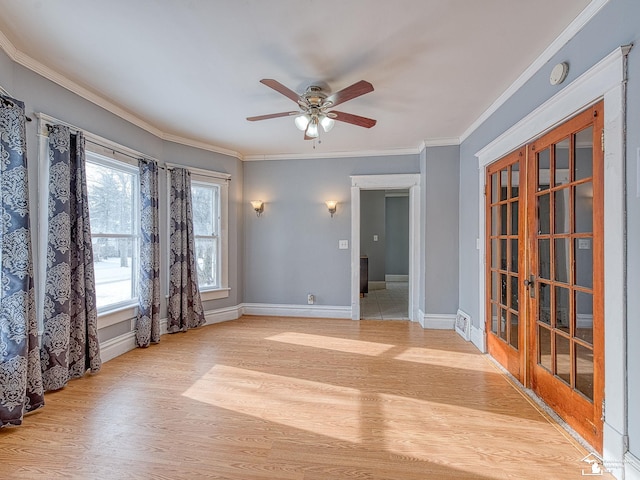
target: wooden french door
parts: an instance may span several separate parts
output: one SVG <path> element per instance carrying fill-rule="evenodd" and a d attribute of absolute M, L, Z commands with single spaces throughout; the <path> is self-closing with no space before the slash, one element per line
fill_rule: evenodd
<path fill-rule="evenodd" d="M 487 350 L 517 378 L 535 392 L 597 450 L 602 448 L 602 411 L 604 388 L 604 338 L 603 153 L 602 139 L 604 108 L 601 102 L 487 168 L 487 286 Z M 515 224 L 514 211 L 519 219 Z"/>
<path fill-rule="evenodd" d="M 525 363 L 525 336 L 520 309 L 522 303 L 522 276 L 525 266 L 524 218 L 521 214 L 524 190 L 520 186 L 522 181 L 526 179 L 525 149 L 523 148 L 505 157 L 487 168 L 486 177 L 486 201 L 487 255 L 486 288 L 487 298 L 487 351 L 523 384 Z"/>

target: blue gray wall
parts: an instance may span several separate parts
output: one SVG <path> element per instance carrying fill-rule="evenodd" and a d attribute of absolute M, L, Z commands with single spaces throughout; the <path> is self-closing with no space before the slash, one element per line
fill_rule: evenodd
<path fill-rule="evenodd" d="M 636 0 L 611 0 L 601 11 L 538 72 L 503 105 L 461 144 L 460 150 L 459 285 L 459 306 L 471 315 L 473 325 L 477 327 L 482 323 L 479 317 L 479 251 L 475 248 L 479 222 L 478 203 L 479 199 L 478 162 L 475 153 L 546 101 L 618 47 L 633 43 L 637 44 L 640 39 L 640 3 Z M 632 405 L 640 405 L 640 349 L 636 348 L 640 343 L 640 296 L 634 293 L 640 286 L 640 250 L 633 246 L 640 244 L 640 196 L 637 191 L 638 166 L 637 157 L 640 146 L 640 49 L 637 45 L 630 52 L 628 66 L 626 156 L 627 194 L 627 285 L 628 351 L 628 403 L 631 407 L 628 414 L 629 448 L 636 458 L 640 458 L 640 411 Z M 552 66 L 560 62 L 569 62 L 570 70 L 566 80 L 561 86 L 551 86 L 548 79 Z M 619 391 L 624 393 L 624 386 L 620 385 Z"/>
<path fill-rule="evenodd" d="M 306 304 L 307 293 L 315 294 L 317 305 L 350 306 L 350 289 L 351 261 L 350 250 L 338 250 L 338 240 L 351 240 L 351 175 L 367 175 L 405 173 L 418 173 L 418 155 L 372 157 L 284 160 L 244 162 L 244 194 L 246 206 L 246 219 L 244 241 L 244 301 L 248 303 L 291 304 L 295 305 Z M 248 200 L 259 199 L 265 201 L 265 213 L 259 218 L 251 214 Z M 336 214 L 331 219 L 324 202 L 331 199 L 339 201 Z"/>
<path fill-rule="evenodd" d="M 425 210 L 424 243 L 425 295 L 424 312 L 428 314 L 455 314 L 458 307 L 458 281 L 459 259 L 458 254 L 459 220 L 459 192 L 456 184 L 460 181 L 459 146 L 427 147 L 424 168 Z M 461 234 L 466 235 L 467 227 L 460 229 Z"/>
<path fill-rule="evenodd" d="M 387 196 L 385 199 L 385 234 L 386 238 L 385 255 L 385 273 L 388 275 L 409 275 L 409 198 L 407 194 L 406 196 Z"/>
<path fill-rule="evenodd" d="M 34 121 L 27 123 L 27 147 L 34 260 L 37 270 L 39 249 L 37 236 L 38 200 L 38 148 L 37 125 L 33 112 L 42 112 L 87 131 L 133 149 L 164 162 L 179 164 L 232 174 L 229 192 L 229 282 L 231 289 L 229 298 L 204 302 L 205 311 L 241 303 L 243 297 L 241 276 L 242 270 L 242 256 L 241 241 L 243 234 L 242 182 L 242 162 L 236 158 L 190 147 L 166 141 L 132 124 L 12 61 L 4 52 L 0 50 L 0 83 L 12 96 L 25 102 L 26 112 Z M 129 319 L 99 330 L 99 339 L 104 341 L 129 332 L 131 323 Z M 166 235 L 161 235 L 161 265 L 166 273 Z M 160 223 L 161 231 L 166 231 L 166 205 L 161 202 Z M 159 192 L 166 192 L 166 177 L 161 174 Z M 162 316 L 166 316 L 163 293 Z M 167 282 L 162 281 L 163 291 Z"/>
<path fill-rule="evenodd" d="M 360 214 L 361 218 L 360 223 L 360 256 L 368 256 L 368 281 L 384 281 L 386 269 L 386 249 L 387 243 L 385 229 L 385 190 L 362 190 L 360 194 Z M 374 235 L 378 237 L 374 241 Z"/>

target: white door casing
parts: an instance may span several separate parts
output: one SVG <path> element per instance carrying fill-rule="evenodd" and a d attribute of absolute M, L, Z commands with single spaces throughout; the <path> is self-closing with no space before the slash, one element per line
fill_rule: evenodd
<path fill-rule="evenodd" d="M 360 190 L 409 189 L 409 291 L 408 316 L 411 321 L 418 321 L 419 277 L 420 270 L 419 265 L 420 227 L 420 174 L 391 174 L 389 175 L 365 175 L 351 176 L 351 311 L 353 320 L 360 320 L 360 299 L 359 295 L 360 285 Z"/>

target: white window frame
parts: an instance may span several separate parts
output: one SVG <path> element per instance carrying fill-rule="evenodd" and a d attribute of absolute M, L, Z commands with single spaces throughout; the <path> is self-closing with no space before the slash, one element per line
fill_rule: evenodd
<path fill-rule="evenodd" d="M 194 225 L 194 237 L 196 241 L 199 239 L 212 239 L 216 240 L 216 249 L 215 253 L 216 259 L 216 285 L 204 285 L 200 286 L 200 292 L 219 289 L 222 284 L 222 280 L 220 274 L 220 266 L 222 259 L 221 251 L 220 226 L 221 221 L 220 196 L 220 186 L 216 183 L 191 177 L 191 190 L 193 195 L 194 187 L 206 188 L 214 191 L 214 201 L 211 209 L 215 209 L 212 213 L 214 225 L 214 232 L 208 235 L 204 235 L 195 233 L 195 218 L 193 219 Z"/>
<path fill-rule="evenodd" d="M 92 239 L 99 238 L 127 238 L 133 241 L 131 267 L 132 275 L 131 283 L 132 289 L 132 297 L 129 299 L 105 305 L 98 308 L 98 315 L 117 311 L 138 305 L 138 290 L 140 246 L 140 216 L 139 193 L 139 169 L 130 162 L 116 158 L 116 154 L 112 152 L 106 152 L 101 148 L 88 143 L 85 150 L 86 156 L 86 162 L 112 169 L 124 172 L 133 176 L 132 189 L 133 210 L 132 229 L 132 234 L 100 234 L 92 232 Z"/>
<path fill-rule="evenodd" d="M 38 121 L 37 129 L 38 135 L 38 158 L 39 162 L 38 177 L 38 226 L 37 249 L 38 253 L 36 275 L 37 288 L 36 293 L 36 305 L 39 322 L 39 334 L 42 334 L 43 328 L 42 322 L 46 276 L 46 247 L 48 238 L 48 188 L 49 172 L 48 149 L 48 132 L 47 125 L 59 124 L 68 126 L 72 131 L 76 132 L 83 129 L 41 112 L 34 113 Z M 83 130 L 86 142 L 85 151 L 100 155 L 127 164 L 133 168 L 137 168 L 137 158 L 150 158 L 146 155 L 105 138 Z M 98 330 L 130 319 L 133 328 L 139 302 L 135 301 L 120 307 L 98 312 Z"/>
<path fill-rule="evenodd" d="M 228 272 L 229 259 L 228 250 L 228 240 L 229 184 L 231 176 L 224 173 L 180 165 L 172 164 L 166 164 L 167 170 L 167 201 L 169 201 L 170 195 L 170 169 L 175 167 L 186 168 L 191 172 L 191 183 L 207 184 L 217 186 L 219 190 L 218 207 L 219 228 L 218 232 L 219 246 L 217 254 L 218 258 L 217 266 L 218 270 L 217 275 L 219 279 L 219 286 L 215 287 L 203 287 L 199 289 L 202 301 L 206 301 L 227 298 L 229 297 L 231 288 L 229 287 Z M 169 277 L 167 274 L 167 292 L 168 290 Z M 170 265 L 169 258 L 166 265 Z M 171 214 L 168 210 L 167 215 Z"/>

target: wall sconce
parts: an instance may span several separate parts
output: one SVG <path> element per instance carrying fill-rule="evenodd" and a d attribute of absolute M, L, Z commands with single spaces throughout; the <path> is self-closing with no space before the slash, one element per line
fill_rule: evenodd
<path fill-rule="evenodd" d="M 259 200 L 255 200 L 250 202 L 258 217 L 260 217 L 264 210 L 264 206 L 263 201 Z"/>
<path fill-rule="evenodd" d="M 327 206 L 328 210 L 331 215 L 332 218 L 334 214 L 335 214 L 337 205 L 337 201 L 331 200 L 325 202 Z"/>

